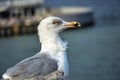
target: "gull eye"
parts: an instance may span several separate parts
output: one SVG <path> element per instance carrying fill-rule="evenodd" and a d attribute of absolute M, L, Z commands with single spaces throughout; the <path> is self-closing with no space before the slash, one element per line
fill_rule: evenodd
<path fill-rule="evenodd" d="M 61 20 L 55 19 L 53 22 L 53 24 L 59 25 L 63 22 Z"/>

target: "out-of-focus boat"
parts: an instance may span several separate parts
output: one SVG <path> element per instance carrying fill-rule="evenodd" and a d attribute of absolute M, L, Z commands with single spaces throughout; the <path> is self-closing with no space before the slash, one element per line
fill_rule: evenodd
<path fill-rule="evenodd" d="M 73 20 L 78 21 L 83 25 L 90 25 L 94 23 L 93 10 L 91 8 L 87 7 L 69 7 L 71 6 L 54 8 L 50 7 L 45 7 L 44 4 L 45 4 L 43 0 L 0 0 L 0 36 L 2 36 L 6 34 L 7 35 L 19 34 L 32 33 L 37 32 L 37 26 L 41 19 L 43 19 L 45 17 L 52 15 L 60 17 L 64 19 L 65 20 L 69 21 Z"/>

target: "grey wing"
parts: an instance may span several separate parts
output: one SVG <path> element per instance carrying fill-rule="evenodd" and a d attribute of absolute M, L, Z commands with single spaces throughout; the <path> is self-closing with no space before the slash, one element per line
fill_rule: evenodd
<path fill-rule="evenodd" d="M 12 67 L 13 68 L 9 68 L 6 73 L 10 75 L 8 76 L 15 77 L 22 77 L 24 79 L 36 76 L 40 75 L 38 76 L 42 75 L 43 76 L 51 73 L 52 72 L 56 71 L 58 67 L 57 65 L 57 61 L 50 58 L 46 55 L 42 55 L 38 57 L 35 56 L 28 59 L 26 59 Z"/>

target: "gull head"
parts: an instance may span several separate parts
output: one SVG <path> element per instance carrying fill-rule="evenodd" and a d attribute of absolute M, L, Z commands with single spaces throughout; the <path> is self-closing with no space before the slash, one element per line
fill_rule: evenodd
<path fill-rule="evenodd" d="M 57 17 L 52 16 L 48 17 L 42 20 L 39 25 L 38 28 L 38 33 L 39 31 L 43 33 L 46 32 L 49 34 L 50 32 L 54 33 L 58 33 L 68 28 L 76 28 L 81 26 L 79 22 L 74 21 L 70 22 L 65 21 L 62 19 L 58 17 Z"/>

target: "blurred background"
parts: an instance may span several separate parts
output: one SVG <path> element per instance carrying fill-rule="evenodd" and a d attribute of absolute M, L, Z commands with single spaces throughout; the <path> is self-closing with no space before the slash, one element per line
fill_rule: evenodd
<path fill-rule="evenodd" d="M 67 30 L 61 34 L 62 38 L 68 41 L 69 42 L 68 47 L 69 47 L 67 51 L 68 52 L 68 56 L 70 68 L 70 79 L 73 80 L 120 80 L 120 0 L 0 0 L 0 77 L 6 70 L 6 69 L 14 65 L 25 58 L 29 57 L 40 51 L 40 46 L 37 34 L 37 26 L 42 18 L 43 18 L 50 15 L 55 15 L 61 17 L 66 20 L 68 21 L 72 20 L 76 20 L 82 23 L 83 27 L 78 29 L 72 30 Z"/>

